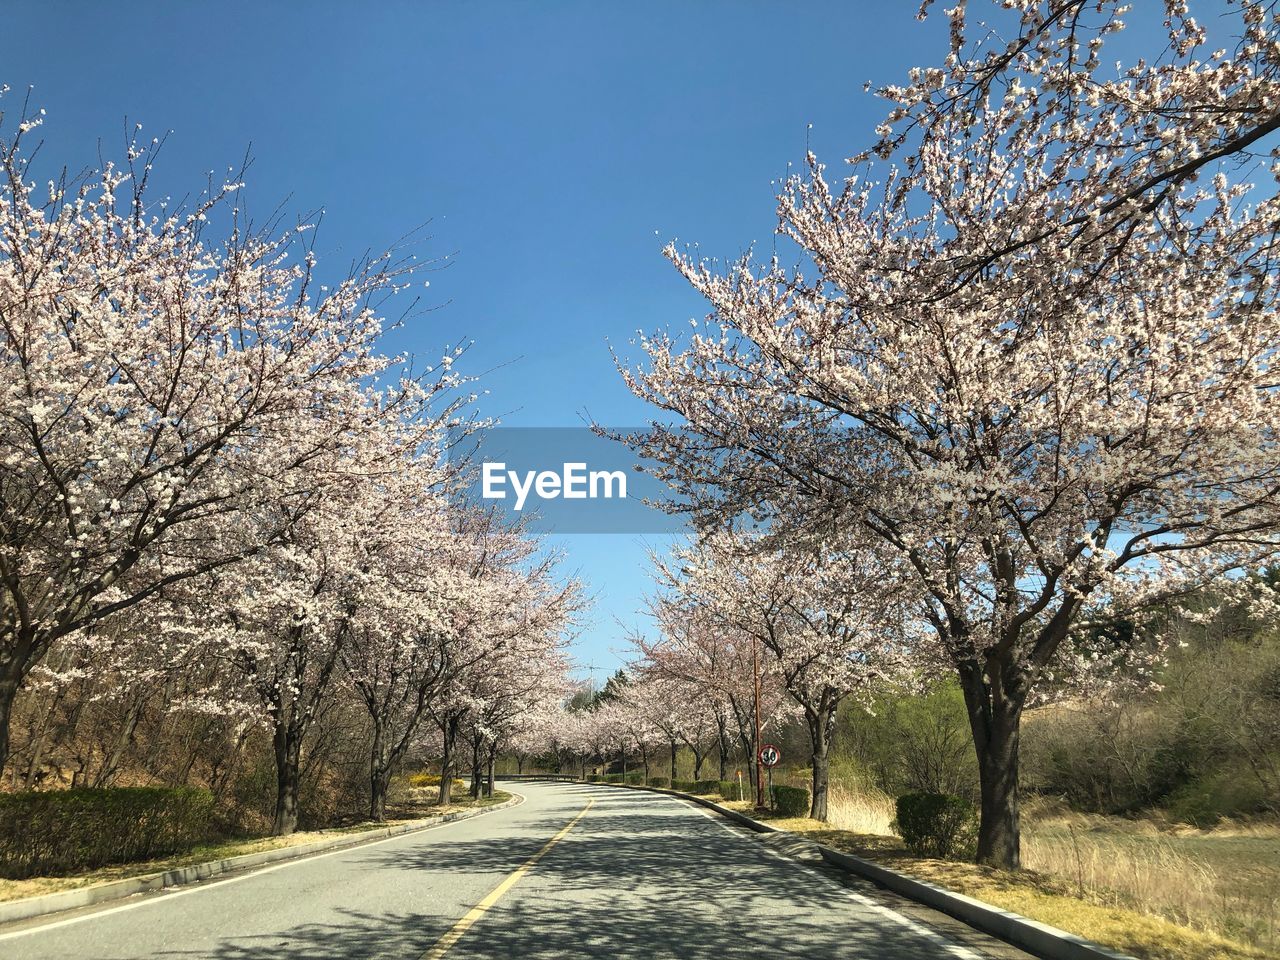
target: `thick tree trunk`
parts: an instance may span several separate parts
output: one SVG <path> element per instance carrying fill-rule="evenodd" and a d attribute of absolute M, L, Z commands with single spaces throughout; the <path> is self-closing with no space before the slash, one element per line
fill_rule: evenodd
<path fill-rule="evenodd" d="M 451 801 L 451 793 L 453 774 L 453 767 L 456 762 L 455 755 L 456 738 L 461 718 L 449 718 L 443 726 L 443 744 L 439 793 L 437 801 L 438 805 L 448 805 Z"/>
<path fill-rule="evenodd" d="M 0 657 L 0 775 L 4 774 L 9 760 L 12 710 L 25 672 L 20 665 L 20 657 Z"/>
<path fill-rule="evenodd" d="M 670 778 L 673 784 L 678 777 L 677 772 L 677 760 L 678 748 L 676 739 L 673 736 L 670 740 Z"/>
<path fill-rule="evenodd" d="M 517 774 L 519 775 L 523 773 L 523 769 L 524 759 L 523 755 L 517 754 L 516 758 L 517 764 Z"/>
<path fill-rule="evenodd" d="M 975 663 L 961 668 L 960 672 L 979 768 L 980 796 L 980 818 L 976 860 L 1003 869 L 1016 869 L 1020 866 L 1019 750 L 1020 724 L 1023 701 L 1017 681 L 1001 675 L 993 685 Z M 1012 666 L 1006 672 L 1012 676 Z"/>
<path fill-rule="evenodd" d="M 704 752 L 694 747 L 692 750 L 694 757 L 694 780 L 702 780 L 702 770 L 705 758 Z"/>
<path fill-rule="evenodd" d="M 277 775 L 277 787 L 276 804 L 273 822 L 273 834 L 279 836 L 288 835 L 296 832 L 298 823 L 298 798 L 301 775 L 300 754 L 301 745 L 299 737 L 293 735 L 287 723 L 277 723 L 274 741 Z"/>
<path fill-rule="evenodd" d="M 473 799 L 480 799 L 482 788 L 482 737 L 478 734 L 474 734 L 472 740 L 471 773 L 471 779 L 469 794 Z"/>
<path fill-rule="evenodd" d="M 829 772 L 830 766 L 829 753 L 830 739 L 835 720 L 835 706 L 823 703 L 817 711 L 805 711 L 811 739 L 811 755 L 812 777 L 811 804 L 809 816 L 813 819 L 825 822 L 828 818 Z"/>
<path fill-rule="evenodd" d="M 492 797 L 494 793 L 495 770 L 496 760 L 496 743 L 490 749 L 488 753 L 487 768 L 487 776 L 485 788 L 485 793 L 486 797 Z"/>

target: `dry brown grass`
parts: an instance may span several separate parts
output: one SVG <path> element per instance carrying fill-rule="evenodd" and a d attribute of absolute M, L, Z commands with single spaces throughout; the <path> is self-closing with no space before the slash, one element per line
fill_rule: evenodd
<path fill-rule="evenodd" d="M 895 804 L 892 798 L 882 792 L 853 792 L 837 786 L 832 786 L 828 800 L 828 823 L 831 827 L 866 835 L 893 836 L 892 824 L 895 818 Z"/>
<path fill-rule="evenodd" d="M 882 794 L 834 790 L 829 804 L 830 822 L 822 823 L 805 818 L 768 818 L 774 826 L 811 836 L 816 841 L 1068 931 L 1145 960 L 1260 960 L 1274 955 L 1278 892 L 1280 888 L 1280 827 L 1269 825 L 1233 825 L 1221 831 L 1192 831 L 1149 821 L 1129 821 L 1073 814 L 1060 808 L 1032 806 L 1024 831 L 1024 860 L 1028 869 L 1010 873 L 972 864 L 919 858 L 905 849 L 889 827 L 894 814 L 892 801 Z M 750 812 L 750 803 L 727 803 L 730 807 Z"/>
<path fill-rule="evenodd" d="M 1280 826 L 1269 824 L 1230 824 L 1208 831 L 1151 820 L 1131 820 L 1033 808 L 1024 832 L 1023 858 L 1026 868 L 1063 880 L 1076 895 L 1100 903 L 1135 909 L 1213 934 L 1238 939 L 1272 951 L 1280 944 Z"/>

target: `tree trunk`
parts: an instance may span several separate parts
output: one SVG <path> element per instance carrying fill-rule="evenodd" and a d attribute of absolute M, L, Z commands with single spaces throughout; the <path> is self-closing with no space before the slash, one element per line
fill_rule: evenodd
<path fill-rule="evenodd" d="M 60 706 L 64 696 L 64 690 L 60 688 L 42 714 L 37 736 L 33 738 L 31 752 L 23 782 L 23 790 L 31 790 L 44 755 L 44 751 L 53 717 Z"/>
<path fill-rule="evenodd" d="M 521 754 L 516 754 L 517 768 L 517 774 L 522 776 L 523 770 L 524 756 Z"/>
<path fill-rule="evenodd" d="M 745 732 L 741 732 L 740 738 L 743 754 L 747 759 L 746 765 L 748 772 L 748 777 L 752 790 L 752 795 L 757 796 L 757 766 L 754 761 L 752 747 L 752 737 Z"/>
<path fill-rule="evenodd" d="M 473 800 L 480 799 L 482 787 L 482 754 L 481 750 L 482 742 L 481 734 L 473 734 L 472 741 L 471 772 L 471 779 L 469 794 Z"/>
<path fill-rule="evenodd" d="M 10 730 L 12 711 L 25 672 L 20 665 L 22 659 L 18 654 L 11 657 L 0 658 L 0 776 L 4 773 L 8 762 L 10 750 Z"/>
<path fill-rule="evenodd" d="M 811 739 L 812 784 L 810 818 L 826 822 L 828 817 L 829 771 L 829 750 L 831 735 L 836 717 L 836 704 L 828 704 L 824 699 L 817 711 L 807 710 L 806 717 Z"/>
<path fill-rule="evenodd" d="M 717 713 L 717 741 L 719 768 L 719 778 L 722 782 L 727 779 L 729 742 L 727 726 L 727 720 L 723 715 Z"/>
<path fill-rule="evenodd" d="M 273 834 L 279 836 L 296 833 L 298 821 L 298 798 L 300 782 L 300 738 L 293 735 L 289 723 L 277 722 L 274 740 L 277 773 L 277 789 L 276 804 L 273 822 Z"/>
<path fill-rule="evenodd" d="M 91 786 L 98 788 L 106 787 L 114 777 L 125 752 L 131 741 L 141 718 L 142 706 L 141 698 L 135 698 L 127 709 L 124 722 L 114 742 L 104 757 L 97 774 L 92 780 Z M 192 755 L 192 762 L 188 764 L 188 772 L 195 759 Z M 182 782 L 189 782 L 185 775 Z"/>
<path fill-rule="evenodd" d="M 492 797 L 494 793 L 495 770 L 497 746 L 495 742 L 491 747 L 488 753 L 487 772 L 487 779 L 485 789 L 485 793 L 486 797 Z"/>
<path fill-rule="evenodd" d="M 443 744 L 439 793 L 437 801 L 438 805 L 448 805 L 451 801 L 451 792 L 453 773 L 453 767 L 456 762 L 455 755 L 456 738 L 461 717 L 450 717 L 443 726 Z"/>
<path fill-rule="evenodd" d="M 390 777 L 390 765 L 387 750 L 384 724 L 375 721 L 370 767 L 370 818 L 377 822 L 384 822 L 386 815 L 386 802 Z"/>
<path fill-rule="evenodd" d="M 702 780 L 702 769 L 705 758 L 703 751 L 697 748 L 691 748 L 694 756 L 694 780 Z"/>
<path fill-rule="evenodd" d="M 961 667 L 960 673 L 979 767 L 980 797 L 980 819 L 976 860 L 980 863 L 1011 870 L 1020 868 L 1019 751 L 1020 720 L 1024 700 L 1012 666 L 998 672 L 996 683 L 989 683 L 977 663 Z"/>
<path fill-rule="evenodd" d="M 678 777 L 677 770 L 677 755 L 678 749 L 676 740 L 673 736 L 670 740 L 670 764 L 671 762 L 670 776 L 673 787 L 675 781 Z"/>

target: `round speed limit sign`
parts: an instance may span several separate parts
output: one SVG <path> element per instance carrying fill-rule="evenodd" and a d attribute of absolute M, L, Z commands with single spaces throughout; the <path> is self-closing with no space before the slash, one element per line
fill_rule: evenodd
<path fill-rule="evenodd" d="M 777 765 L 781 759 L 781 752 L 775 745 L 767 744 L 761 748 L 759 755 L 760 761 L 765 768 L 771 768 Z"/>

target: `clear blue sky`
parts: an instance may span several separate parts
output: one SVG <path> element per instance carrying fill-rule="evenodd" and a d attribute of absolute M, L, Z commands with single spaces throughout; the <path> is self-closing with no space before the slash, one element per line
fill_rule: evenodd
<path fill-rule="evenodd" d="M 432 238 L 424 253 L 457 255 L 426 291 L 442 306 L 397 335 L 396 345 L 433 360 L 444 343 L 472 337 L 466 370 L 485 371 L 486 411 L 514 426 L 576 426 L 586 412 L 604 424 L 640 423 L 647 412 L 625 389 L 609 360 L 609 342 L 624 350 L 635 329 L 682 323 L 706 311 L 659 253 L 667 240 L 696 241 L 705 254 L 733 258 L 752 242 L 768 251 L 774 222 L 773 181 L 803 159 L 806 141 L 832 165 L 866 143 L 884 106 L 862 90 L 864 81 L 897 82 L 911 64 L 938 61 L 945 53 L 944 17 L 915 22 L 916 0 L 788 3 L 737 2 L 231 3 L 134 3 L 51 2 L 8 5 L 0 19 L 0 81 L 13 87 L 3 106 L 15 111 L 27 85 L 47 112 L 43 161 L 95 166 L 99 138 L 118 156 L 126 116 L 152 135 L 173 130 L 160 162 L 157 181 L 171 193 L 198 192 L 205 172 L 236 163 L 252 143 L 249 208 L 262 217 L 283 200 L 294 213 L 325 209 L 319 254 L 340 266 L 367 248 L 381 249 L 430 217 Z M 577 643 L 579 660 L 612 670 L 624 640 L 615 618 L 634 624 L 646 586 L 644 537 L 596 534 L 560 538 L 560 544 L 597 599 L 594 622 Z"/>

